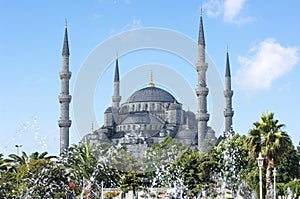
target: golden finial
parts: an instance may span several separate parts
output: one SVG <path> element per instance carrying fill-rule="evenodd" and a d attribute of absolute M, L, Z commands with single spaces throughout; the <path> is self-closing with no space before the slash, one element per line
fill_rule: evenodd
<path fill-rule="evenodd" d="M 188 117 L 186 119 L 186 130 L 189 130 L 189 126 Z"/>
<path fill-rule="evenodd" d="M 150 88 L 155 87 L 154 83 L 153 82 L 153 77 L 152 70 L 150 70 L 150 80 L 148 84 L 149 89 Z"/>
<path fill-rule="evenodd" d="M 227 43 L 226 52 L 227 54 L 229 50 L 228 45 Z"/>
<path fill-rule="evenodd" d="M 68 26 L 68 22 L 66 17 L 65 22 L 65 28 L 69 27 Z"/>

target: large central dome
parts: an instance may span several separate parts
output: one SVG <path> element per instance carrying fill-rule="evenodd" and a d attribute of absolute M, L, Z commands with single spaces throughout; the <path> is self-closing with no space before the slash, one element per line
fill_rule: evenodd
<path fill-rule="evenodd" d="M 128 103 L 133 102 L 173 102 L 176 100 L 171 94 L 164 90 L 156 87 L 146 87 L 135 92 L 129 97 L 127 101 Z"/>

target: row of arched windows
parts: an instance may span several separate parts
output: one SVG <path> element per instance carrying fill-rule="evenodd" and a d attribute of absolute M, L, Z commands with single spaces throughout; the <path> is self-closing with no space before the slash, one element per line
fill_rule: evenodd
<path fill-rule="evenodd" d="M 160 130 L 162 127 L 162 125 L 158 124 L 151 124 L 147 125 L 143 124 L 139 125 L 140 124 L 127 124 L 125 125 L 118 125 L 117 127 L 117 131 L 121 131 L 138 130 Z"/>
<path fill-rule="evenodd" d="M 123 113 L 130 112 L 134 112 L 151 111 L 161 111 L 165 110 L 164 105 L 165 104 L 157 103 L 144 103 L 140 102 L 142 103 L 132 103 L 124 105 L 123 106 L 121 109 L 122 114 Z"/>

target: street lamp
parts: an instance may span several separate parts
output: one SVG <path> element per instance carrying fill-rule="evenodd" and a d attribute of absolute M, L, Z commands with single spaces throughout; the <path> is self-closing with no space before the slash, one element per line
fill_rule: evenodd
<path fill-rule="evenodd" d="M 273 170 L 274 180 L 274 193 L 273 196 L 274 194 L 274 199 L 276 199 L 276 175 L 277 171 L 275 167 Z"/>
<path fill-rule="evenodd" d="M 19 157 L 19 148 L 20 148 L 24 145 L 15 145 L 15 146 L 17 149 L 17 154 Z"/>
<path fill-rule="evenodd" d="M 257 158 L 259 170 L 260 185 L 260 199 L 262 199 L 262 172 L 263 162 L 264 158 L 262 156 L 260 151 L 258 158 Z"/>
<path fill-rule="evenodd" d="M 104 197 L 103 188 L 104 183 L 105 182 L 101 181 L 101 199 L 105 198 Z"/>

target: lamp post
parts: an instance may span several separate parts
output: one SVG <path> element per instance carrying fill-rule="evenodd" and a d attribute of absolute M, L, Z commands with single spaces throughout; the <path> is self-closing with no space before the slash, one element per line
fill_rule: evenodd
<path fill-rule="evenodd" d="M 17 149 L 17 154 L 19 157 L 19 148 L 20 148 L 24 145 L 15 145 L 15 146 Z"/>
<path fill-rule="evenodd" d="M 262 156 L 260 151 L 258 158 L 257 158 L 259 170 L 260 185 L 260 199 L 262 199 L 262 172 L 263 162 L 264 158 Z"/>
<path fill-rule="evenodd" d="M 274 194 L 274 199 L 276 199 L 276 175 L 277 171 L 275 167 L 273 170 L 274 180 L 274 193 L 273 196 Z"/>
<path fill-rule="evenodd" d="M 102 180 L 101 185 L 101 199 L 105 198 L 104 197 L 103 189 L 104 183 Z"/>

